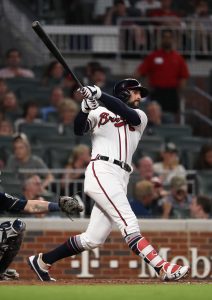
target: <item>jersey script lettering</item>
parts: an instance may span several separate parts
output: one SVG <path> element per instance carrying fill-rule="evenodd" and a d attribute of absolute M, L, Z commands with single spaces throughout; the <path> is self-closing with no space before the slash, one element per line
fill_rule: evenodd
<path fill-rule="evenodd" d="M 135 128 L 126 122 L 127 121 L 120 117 L 113 117 L 109 115 L 110 114 L 106 112 L 102 112 L 100 115 L 100 119 L 98 123 L 98 127 L 99 127 L 106 124 L 110 121 L 110 122 L 114 123 L 115 128 L 116 127 L 120 127 L 124 126 L 128 124 L 129 126 L 129 130 L 131 131 L 135 131 Z"/>

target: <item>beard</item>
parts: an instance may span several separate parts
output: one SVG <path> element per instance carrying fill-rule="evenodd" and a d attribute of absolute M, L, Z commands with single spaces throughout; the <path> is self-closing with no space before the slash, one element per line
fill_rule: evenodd
<path fill-rule="evenodd" d="M 131 108 L 135 109 L 139 108 L 140 104 L 140 100 L 136 100 L 136 101 L 130 103 L 130 102 L 125 103 Z"/>

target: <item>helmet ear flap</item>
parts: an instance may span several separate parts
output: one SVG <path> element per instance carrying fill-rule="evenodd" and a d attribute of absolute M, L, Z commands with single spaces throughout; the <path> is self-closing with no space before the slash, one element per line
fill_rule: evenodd
<path fill-rule="evenodd" d="M 124 90 L 120 91 L 119 96 L 119 97 L 122 101 L 126 103 L 129 99 L 130 97 L 130 91 L 126 89 L 127 90 Z"/>

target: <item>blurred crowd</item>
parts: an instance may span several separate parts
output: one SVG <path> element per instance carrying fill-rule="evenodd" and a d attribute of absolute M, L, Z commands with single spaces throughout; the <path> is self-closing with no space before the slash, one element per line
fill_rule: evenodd
<path fill-rule="evenodd" d="M 71 0 L 73 1 L 65 0 L 58 1 L 52 0 L 31 0 L 30 3 L 26 0 L 20 0 L 23 4 L 27 5 L 28 9 L 33 13 L 40 17 L 44 22 L 51 23 L 57 22 L 59 21 L 64 24 L 116 24 L 118 17 L 156 17 L 169 16 L 174 17 L 172 22 L 179 25 L 181 17 L 210 18 L 212 4 L 210 0 L 190 0 L 186 1 L 180 0 L 106 0 L 108 1 L 100 0 Z"/>
<path fill-rule="evenodd" d="M 22 60 L 21 52 L 14 48 L 8 50 L 5 56 L 5 63 L 0 70 L 0 169 L 2 173 L 2 181 L 1 188 L 12 194 L 11 190 L 6 190 L 5 183 L 11 182 L 10 188 L 16 181 L 21 188 L 19 195 L 24 198 L 37 199 L 42 196 L 54 201 L 59 194 L 67 194 L 71 195 L 77 192 L 83 198 L 83 187 L 84 171 L 90 160 L 91 154 L 90 142 L 88 136 L 78 140 L 73 135 L 73 123 L 80 106 L 81 98 L 76 84 L 70 75 L 66 75 L 60 63 L 53 61 L 39 69 L 27 69 Z M 164 139 L 157 151 L 156 155 L 140 152 L 136 154 L 133 162 L 136 180 L 133 184 L 133 190 L 129 195 L 129 200 L 136 215 L 140 217 L 179 218 L 191 217 L 196 218 L 211 218 L 211 200 L 209 196 L 200 194 L 198 190 L 192 189 L 189 184 L 188 169 L 212 171 L 212 143 L 208 142 L 203 143 L 192 165 L 188 165 L 183 158 L 181 150 L 173 140 Z M 189 72 L 186 63 L 181 55 L 173 49 L 174 38 L 171 30 L 164 30 L 161 44 L 161 48 L 149 54 L 139 66 L 128 75 L 141 79 L 147 78 L 147 84 L 150 90 L 150 97 L 145 100 L 142 107 L 145 111 L 149 120 L 145 135 L 152 137 L 161 125 L 171 125 L 179 122 L 179 95 L 183 89 L 189 76 Z M 97 85 L 104 91 L 111 94 L 117 78 L 113 77 L 109 68 L 104 66 L 98 61 L 91 61 L 85 66 L 77 67 L 75 71 L 85 84 Z M 137 1 L 135 6 L 137 10 L 141 9 L 141 2 L 154 5 L 159 10 L 162 4 L 170 1 Z M 90 214 L 93 199 L 86 198 L 85 216 Z M 107 15 L 107 20 L 113 20 L 114 10 L 108 10 Z M 54 168 L 63 170 L 60 174 L 52 172 Z M 11 177 L 6 178 L 6 174 Z"/>

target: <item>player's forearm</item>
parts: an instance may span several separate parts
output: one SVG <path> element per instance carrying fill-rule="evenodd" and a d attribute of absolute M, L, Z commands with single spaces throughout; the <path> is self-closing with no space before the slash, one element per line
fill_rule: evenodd
<path fill-rule="evenodd" d="M 102 93 L 100 100 L 106 107 L 108 109 L 114 113 L 119 115 L 123 118 L 126 119 L 127 122 L 132 125 L 137 126 L 141 123 L 140 117 L 138 115 L 136 111 L 129 107 L 119 99 L 110 95 L 106 94 L 107 93 Z"/>
<path fill-rule="evenodd" d="M 89 130 L 89 126 L 87 121 L 88 115 L 89 114 L 82 112 L 80 109 L 80 111 L 77 115 L 74 121 L 74 131 L 75 135 L 77 135 L 81 136 L 86 132 Z"/>
<path fill-rule="evenodd" d="M 37 214 L 42 213 L 55 212 L 60 210 L 58 205 L 57 203 L 53 203 L 41 200 L 28 200 L 26 205 L 24 209 L 24 212 L 28 213 Z"/>

